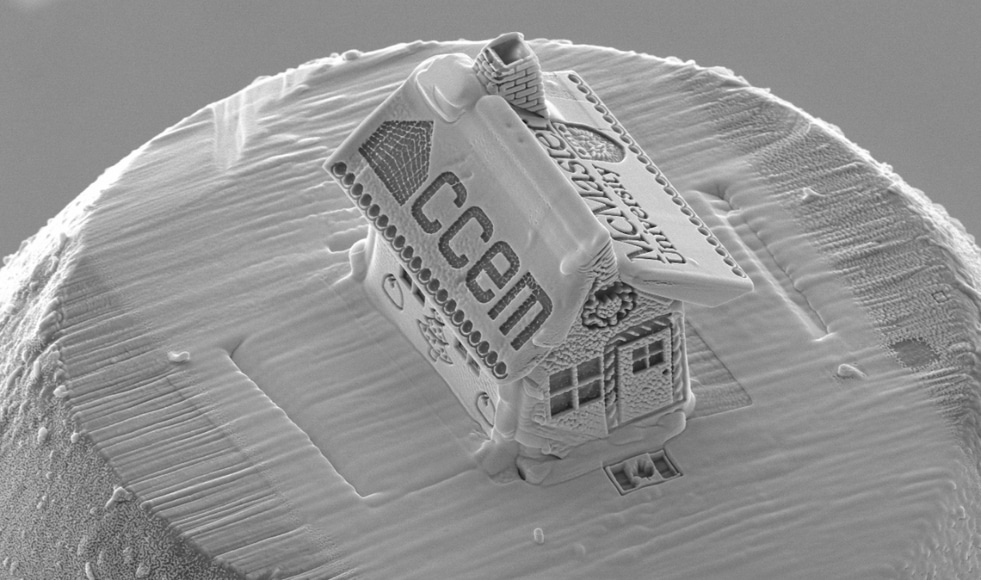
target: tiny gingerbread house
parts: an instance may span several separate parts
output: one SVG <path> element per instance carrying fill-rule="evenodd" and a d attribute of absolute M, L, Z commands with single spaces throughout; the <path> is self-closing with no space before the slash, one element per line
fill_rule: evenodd
<path fill-rule="evenodd" d="M 367 296 L 429 362 L 491 441 L 516 443 L 525 467 L 565 458 L 595 458 L 607 465 L 624 459 L 614 434 L 623 429 L 656 429 L 661 442 L 681 431 L 693 406 L 685 351 L 684 302 L 715 306 L 752 289 L 750 279 L 582 79 L 573 72 L 542 73 L 537 58 L 519 34 L 509 33 L 489 43 L 474 60 L 460 53 L 428 59 L 355 130 L 324 164 L 372 225 L 368 238 L 351 250 L 352 271 L 361 276 Z M 564 470 L 567 478 L 589 467 Z"/>

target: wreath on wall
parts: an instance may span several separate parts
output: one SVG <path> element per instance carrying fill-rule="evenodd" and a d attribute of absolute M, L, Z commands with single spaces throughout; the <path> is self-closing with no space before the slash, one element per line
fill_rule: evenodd
<path fill-rule="evenodd" d="M 618 281 L 602 288 L 593 293 L 586 302 L 583 308 L 582 317 L 583 325 L 588 328 L 601 328 L 615 326 L 626 317 L 635 306 L 636 302 L 636 293 L 631 286 Z"/>

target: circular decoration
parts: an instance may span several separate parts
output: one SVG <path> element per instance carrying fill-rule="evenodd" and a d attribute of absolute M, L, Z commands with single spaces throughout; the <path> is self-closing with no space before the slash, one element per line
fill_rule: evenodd
<path fill-rule="evenodd" d="M 588 328 L 602 328 L 616 325 L 626 317 L 633 309 L 636 303 L 636 295 L 634 289 L 628 285 L 621 282 L 616 282 L 598 290 L 588 299 L 583 308 L 582 317 L 583 325 Z"/>
<path fill-rule="evenodd" d="M 402 290 L 395 277 L 391 274 L 386 274 L 382 281 L 382 288 L 384 293 L 392 303 L 395 308 L 401 311 L 404 306 L 404 296 Z"/>

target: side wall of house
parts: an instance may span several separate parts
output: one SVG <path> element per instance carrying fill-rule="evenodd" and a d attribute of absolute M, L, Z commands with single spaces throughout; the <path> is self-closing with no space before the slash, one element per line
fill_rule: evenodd
<path fill-rule="evenodd" d="M 365 290 L 380 312 L 393 322 L 412 345 L 433 367 L 446 383 L 469 415 L 489 434 L 494 422 L 495 410 L 499 402 L 498 386 L 491 378 L 487 369 L 478 364 L 471 347 L 462 343 L 454 334 L 451 327 L 435 307 L 414 276 L 380 238 L 373 228 L 367 241 L 367 269 L 364 281 Z"/>
<path fill-rule="evenodd" d="M 553 350 L 531 374 L 525 384 L 525 401 L 521 408 L 517 438 L 525 446 L 561 457 L 572 448 L 590 440 L 603 438 L 622 425 L 641 420 L 655 420 L 663 414 L 677 410 L 691 401 L 684 341 L 684 316 L 681 302 L 642 294 L 622 282 L 617 282 L 599 290 L 588 299 L 577 322 L 563 345 Z"/>

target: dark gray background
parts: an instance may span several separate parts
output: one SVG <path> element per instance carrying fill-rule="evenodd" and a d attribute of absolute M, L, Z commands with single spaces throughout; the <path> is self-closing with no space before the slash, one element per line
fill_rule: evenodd
<path fill-rule="evenodd" d="M 170 125 L 211 102 L 232 94 L 260 75 L 271 75 L 312 59 L 353 48 L 368 50 L 417 39 L 488 39 L 508 30 L 521 30 L 530 38 L 559 38 L 723 66 L 841 128 L 846 135 L 945 207 L 975 235 L 981 234 L 981 204 L 975 199 L 981 174 L 981 2 L 878 2 L 694 1 L 668 3 L 649 0 L 614 2 L 608 0 L 547 2 L 381 1 L 348 2 L 223 0 L 0 0 L 0 255 L 10 253 L 108 167 Z"/>

